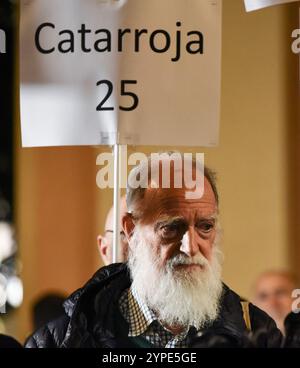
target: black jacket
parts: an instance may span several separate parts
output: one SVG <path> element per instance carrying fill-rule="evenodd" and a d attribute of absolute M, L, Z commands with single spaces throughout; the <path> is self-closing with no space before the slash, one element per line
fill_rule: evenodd
<path fill-rule="evenodd" d="M 27 339 L 24 347 L 31 348 L 75 348 L 80 347 L 121 348 L 126 347 L 131 348 L 135 347 L 128 337 L 128 325 L 119 310 L 118 304 L 121 293 L 127 288 L 129 288 L 131 283 L 128 269 L 126 264 L 114 264 L 97 271 L 90 281 L 83 287 L 72 294 L 64 303 L 65 313 L 62 317 L 49 323 L 44 327 L 40 329 Z M 239 296 L 224 285 L 221 304 L 221 308 L 218 319 L 207 329 L 211 332 L 230 334 L 239 340 L 247 332 Z M 261 328 L 267 330 L 267 339 L 263 343 L 264 347 L 278 347 L 281 342 L 281 335 L 272 319 L 266 314 L 254 306 L 250 304 L 250 313 L 252 328 L 254 332 Z"/>
<path fill-rule="evenodd" d="M 6 335 L 0 334 L 0 349 L 5 348 L 22 348 L 22 346 L 18 341 L 11 337 Z"/>

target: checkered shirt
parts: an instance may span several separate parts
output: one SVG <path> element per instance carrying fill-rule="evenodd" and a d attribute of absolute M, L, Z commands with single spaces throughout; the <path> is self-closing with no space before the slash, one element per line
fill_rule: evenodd
<path fill-rule="evenodd" d="M 183 332 L 175 336 L 169 331 L 163 327 L 154 313 L 139 297 L 137 292 L 133 286 L 129 289 L 126 289 L 121 295 L 119 302 L 119 306 L 122 314 L 129 324 L 129 337 L 143 337 L 155 347 L 158 348 L 183 348 L 187 347 L 187 337 L 191 327 L 187 327 Z"/>

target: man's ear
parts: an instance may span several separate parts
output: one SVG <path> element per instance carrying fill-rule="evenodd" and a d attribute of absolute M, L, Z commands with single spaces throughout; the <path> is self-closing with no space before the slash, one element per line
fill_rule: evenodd
<path fill-rule="evenodd" d="M 126 213 L 122 218 L 122 226 L 127 239 L 128 241 L 132 237 L 135 226 L 132 216 L 130 213 Z"/>
<path fill-rule="evenodd" d="M 108 256 L 107 253 L 108 247 L 105 241 L 103 236 L 101 235 L 100 234 L 97 238 L 98 248 L 100 255 L 105 265 L 107 265 L 109 264 L 108 260 Z"/>

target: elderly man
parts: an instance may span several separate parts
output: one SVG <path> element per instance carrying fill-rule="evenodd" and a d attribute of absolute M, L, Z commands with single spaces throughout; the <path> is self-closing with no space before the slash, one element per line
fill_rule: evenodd
<path fill-rule="evenodd" d="M 154 172 L 150 157 L 147 162 L 141 164 L 130 172 L 128 183 L 127 196 L 128 213 L 123 217 L 123 227 L 129 243 L 129 264 L 117 264 L 100 269 L 84 287 L 72 295 L 65 303 L 65 315 L 60 319 L 49 324 L 35 333 L 26 343 L 26 347 L 100 347 L 104 348 L 125 347 L 188 347 L 201 335 L 207 338 L 207 346 L 211 346 L 211 337 L 215 338 L 220 337 L 232 342 L 232 346 L 238 346 L 243 340 L 250 328 L 254 334 L 260 329 L 264 327 L 264 339 L 260 339 L 260 347 L 280 346 L 281 336 L 272 319 L 251 304 L 243 308 L 240 297 L 221 282 L 221 252 L 219 248 L 218 209 L 218 195 L 214 178 L 209 169 L 201 170 L 194 161 L 190 165 L 178 166 L 172 161 L 169 187 L 159 174 L 165 174 L 163 167 L 164 159 L 160 160 L 158 172 Z M 203 181 L 200 190 L 197 181 L 192 194 L 190 182 L 179 180 L 177 174 L 182 172 L 184 167 L 184 177 L 195 177 L 201 171 Z M 133 185 L 142 177 L 147 179 L 139 186 Z M 192 175 L 185 175 L 189 169 Z M 145 168 L 150 170 L 145 174 Z"/>
<path fill-rule="evenodd" d="M 106 266 L 112 263 L 113 234 L 113 207 L 111 207 L 106 217 L 104 234 L 98 236 L 98 247 L 100 255 L 103 261 Z M 118 262 L 123 262 L 127 261 L 128 255 L 128 243 L 127 239 L 123 230 L 121 230 L 120 235 L 120 245 L 118 249 L 119 252 L 118 257 Z M 120 202 L 120 216 L 121 218 L 126 214 L 127 210 L 126 203 L 126 199 L 123 195 Z"/>

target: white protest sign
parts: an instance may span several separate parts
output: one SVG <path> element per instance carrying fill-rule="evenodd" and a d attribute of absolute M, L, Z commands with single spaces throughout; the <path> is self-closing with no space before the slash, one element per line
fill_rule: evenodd
<path fill-rule="evenodd" d="M 275 5 L 283 4 L 297 1 L 299 0 L 245 0 L 245 3 L 246 11 L 250 12 L 251 11 L 258 10 L 267 7 Z"/>
<path fill-rule="evenodd" d="M 218 142 L 220 104 L 221 56 L 221 0 L 121 0 L 117 1 L 81 0 L 24 0 L 21 4 L 20 46 L 21 80 L 21 112 L 22 144 L 26 147 L 40 146 L 121 144 L 215 146 Z"/>

